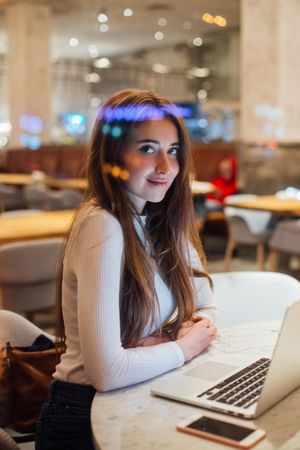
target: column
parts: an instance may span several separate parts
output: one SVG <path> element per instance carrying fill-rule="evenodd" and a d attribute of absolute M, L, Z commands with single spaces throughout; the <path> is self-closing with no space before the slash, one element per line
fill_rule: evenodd
<path fill-rule="evenodd" d="M 300 2 L 296 0 L 242 0 L 241 5 L 241 137 L 243 145 L 241 159 L 241 174 L 245 181 L 247 190 L 259 193 L 271 193 L 287 185 L 299 185 L 300 141 L 300 61 L 299 53 L 300 43 L 299 19 L 300 15 Z"/>
<path fill-rule="evenodd" d="M 24 146 L 25 140 L 31 138 L 38 143 L 39 139 L 44 142 L 48 142 L 49 136 L 50 108 L 51 100 L 51 71 L 49 42 L 50 38 L 51 7 L 43 3 L 39 4 L 33 1 L 21 1 L 7 4 L 6 10 L 8 41 L 8 75 L 10 119 L 12 127 L 11 147 Z"/>

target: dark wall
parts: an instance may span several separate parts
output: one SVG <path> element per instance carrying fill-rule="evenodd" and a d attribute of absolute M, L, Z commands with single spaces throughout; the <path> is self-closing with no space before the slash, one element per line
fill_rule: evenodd
<path fill-rule="evenodd" d="M 86 150 L 86 146 L 82 145 L 66 145 L 64 146 L 43 146 L 37 150 L 31 150 L 23 148 L 13 149 L 7 150 L 5 156 L 1 169 L 6 172 L 13 173 L 30 173 L 34 170 L 40 170 L 44 172 L 48 175 L 66 178 L 80 177 L 84 177 L 84 163 Z"/>
<path fill-rule="evenodd" d="M 44 172 L 48 175 L 65 178 L 84 177 L 85 159 L 87 149 L 85 145 L 66 145 L 64 146 L 43 146 L 37 150 L 31 150 L 23 148 L 14 149 L 10 149 L 6 151 L 4 162 L 0 170 L 11 173 L 30 173 L 34 170 L 40 170 Z M 236 144 L 210 144 L 192 143 L 192 154 L 194 166 L 195 179 L 203 181 L 209 181 L 217 175 L 218 165 L 220 160 L 227 156 L 233 155 L 237 156 L 238 149 Z"/>

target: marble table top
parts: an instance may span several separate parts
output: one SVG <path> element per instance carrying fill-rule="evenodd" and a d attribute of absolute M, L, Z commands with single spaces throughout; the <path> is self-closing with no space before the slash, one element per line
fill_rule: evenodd
<path fill-rule="evenodd" d="M 91 414 L 93 437 L 97 448 L 103 450 L 146 450 L 150 449 L 165 450 L 180 450 L 184 449 L 193 450 L 226 450 L 227 446 L 176 431 L 176 424 L 192 415 L 204 413 L 200 408 L 166 399 L 159 398 L 151 395 L 150 391 L 152 386 L 158 380 L 169 375 L 165 374 L 160 377 L 134 386 L 107 393 L 97 393 L 93 402 Z M 252 421 L 239 419 L 232 419 L 237 423 L 263 428 L 267 433 L 266 438 L 255 446 L 255 450 L 300 450 L 300 387 L 257 419 Z M 278 332 L 280 323 L 272 321 L 234 326 L 220 331 L 220 335 L 217 341 L 209 349 L 208 354 L 214 356 L 229 353 L 244 355 L 254 355 L 271 356 Z M 206 414 L 227 420 L 225 415 L 205 411 Z M 207 353 L 194 359 L 192 364 L 199 364 L 202 358 L 207 358 Z"/>

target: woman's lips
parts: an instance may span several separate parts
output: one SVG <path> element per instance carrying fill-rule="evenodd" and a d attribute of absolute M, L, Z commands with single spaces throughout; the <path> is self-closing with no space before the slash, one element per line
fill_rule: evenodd
<path fill-rule="evenodd" d="M 148 180 L 150 179 L 146 180 L 153 185 L 155 186 L 162 187 L 166 186 L 167 185 L 167 181 L 165 180 Z"/>

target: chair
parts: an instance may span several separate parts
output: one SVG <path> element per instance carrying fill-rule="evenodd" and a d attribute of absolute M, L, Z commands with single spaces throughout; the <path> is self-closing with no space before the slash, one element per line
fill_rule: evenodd
<path fill-rule="evenodd" d="M 285 311 L 288 305 L 300 299 L 300 282 L 291 276 L 280 273 L 270 272 L 248 272 L 231 272 L 210 274 L 214 285 L 214 295 L 216 304 L 219 309 L 219 314 L 218 326 L 224 327 L 238 324 L 264 320 L 275 320 L 282 319 Z"/>
<path fill-rule="evenodd" d="M 47 210 L 59 210 L 64 209 L 64 203 L 63 196 L 61 191 L 56 191 L 47 187 L 46 185 L 42 184 L 32 184 L 24 187 L 24 197 L 28 208 Z"/>
<path fill-rule="evenodd" d="M 41 333 L 45 335 L 54 342 L 55 337 L 45 332 L 30 322 L 25 318 L 11 311 L 4 310 L 0 310 L 0 348 L 4 347 L 9 340 L 12 346 L 30 346 Z M 25 448 L 29 450 L 30 448 L 34 449 L 34 444 L 28 442 L 28 438 L 34 441 L 34 436 L 17 432 L 9 427 L 4 430 L 0 427 L 0 449 L 15 450 Z M 17 445 L 11 436 L 12 436 L 19 442 L 26 442 L 26 444 Z"/>
<path fill-rule="evenodd" d="M 81 192 L 74 189 L 63 189 L 59 192 L 61 192 L 63 209 L 73 209 L 79 207 L 80 204 L 83 198 L 83 194 Z"/>
<path fill-rule="evenodd" d="M 269 269 L 273 271 L 277 270 L 279 259 L 281 253 L 287 253 L 287 254 L 300 256 L 300 220 L 281 220 L 278 224 L 271 236 L 269 243 L 270 250 L 269 261 Z"/>
<path fill-rule="evenodd" d="M 1 215 L 1 217 L 21 217 L 32 216 L 43 213 L 43 210 L 33 209 L 20 209 L 18 210 L 4 211 Z"/>
<path fill-rule="evenodd" d="M 0 349 L 9 341 L 12 346 L 30 346 L 41 333 L 45 335 L 54 342 L 55 338 L 52 334 L 47 333 L 28 320 L 24 317 L 12 311 L 0 309 Z"/>
<path fill-rule="evenodd" d="M 12 186 L 8 186 L 3 184 L 0 184 L 0 212 L 2 211 L 18 209 L 24 207 L 24 201 L 23 194 L 22 190 Z"/>
<path fill-rule="evenodd" d="M 257 263 L 259 270 L 264 270 L 265 248 L 271 233 L 267 228 L 271 218 L 272 214 L 268 212 L 251 210 L 240 208 L 235 208 L 231 206 L 225 206 L 224 211 L 225 218 L 228 228 L 229 237 L 224 258 L 224 270 L 228 271 L 230 267 L 232 255 L 234 250 L 237 246 L 239 244 L 256 246 Z M 256 198 L 257 195 L 247 194 L 229 196 L 225 199 L 231 202 L 245 200 L 251 200 Z"/>
<path fill-rule="evenodd" d="M 17 312 L 25 313 L 31 320 L 34 312 L 53 307 L 55 303 L 56 282 L 59 265 L 65 243 L 64 238 L 47 238 L 42 239 L 23 241 L 15 243 L 11 243 L 0 246 L 0 302 L 2 297 L 2 303 L 4 308 Z"/>

